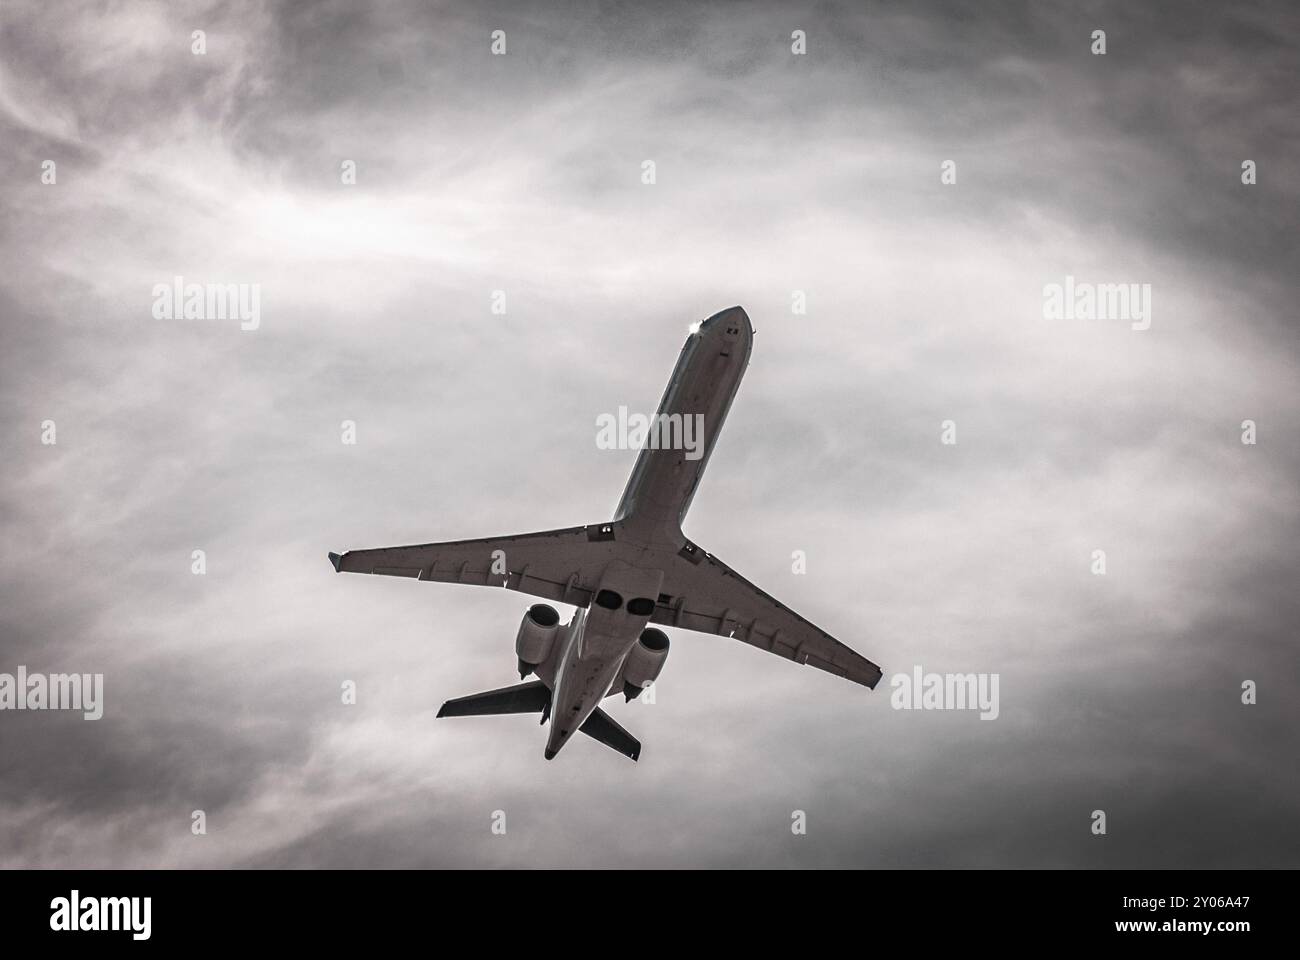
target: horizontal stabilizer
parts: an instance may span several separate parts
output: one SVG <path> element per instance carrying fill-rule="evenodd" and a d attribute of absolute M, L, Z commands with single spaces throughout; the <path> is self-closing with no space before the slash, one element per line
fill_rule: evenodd
<path fill-rule="evenodd" d="M 551 692 L 539 679 L 529 682 L 450 700 L 444 703 L 438 712 L 437 717 L 541 713 L 550 701 Z"/>
<path fill-rule="evenodd" d="M 583 733 L 625 755 L 635 761 L 639 758 L 641 744 L 602 709 L 597 707 L 579 729 Z"/>

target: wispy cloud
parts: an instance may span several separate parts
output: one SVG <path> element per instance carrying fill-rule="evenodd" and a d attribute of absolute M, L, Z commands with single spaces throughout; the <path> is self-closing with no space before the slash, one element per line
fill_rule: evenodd
<path fill-rule="evenodd" d="M 68 17 L 43 3 L 7 2 L 0 14 L 0 307 L 6 464 L 0 482 L 6 561 L 0 581 L 0 667 L 104 672 L 106 718 L 0 713 L 0 866 L 602 865 L 1295 866 L 1296 578 L 1300 507 L 1294 268 L 1296 15 L 1286 4 L 1250 7 L 981 5 L 977 13 L 915 3 L 836 8 L 581 6 L 542 17 L 523 4 L 120 4 Z M 754 359 L 686 527 L 694 540 L 886 668 L 1000 672 L 1000 719 L 891 711 L 886 682 L 873 694 L 723 639 L 677 632 L 656 704 L 619 711 L 646 746 L 638 766 L 581 743 L 549 765 L 529 718 L 434 721 L 439 702 L 510 681 L 519 595 L 332 575 L 325 550 L 503 533 L 608 519 L 631 459 L 594 446 L 596 414 L 655 402 L 690 320 L 741 302 L 758 328 Z M 1066 277 L 1153 284 L 1153 326 L 1043 320 L 1042 287 Z M 150 289 L 179 275 L 196 282 L 261 284 L 263 323 L 154 320 Z M 1108 30 L 1108 56 L 1088 54 L 1090 32 Z M 1112 818 L 1107 838 L 1087 830 L 1095 808 Z M 792 29 L 808 31 L 809 55 L 790 56 Z M 808 837 L 790 835 L 793 809 L 809 812 Z M 491 30 L 507 31 L 508 55 L 489 55 Z M 343 419 L 357 421 L 358 446 L 338 442 Z M 1258 422 L 1259 443 L 1240 444 L 1241 420 Z M 1242 160 L 1258 162 L 1259 184 L 1240 184 Z M 1240 705 L 1246 679 L 1260 683 L 1259 705 Z M 959 443 L 939 444 L 940 422 L 952 419 Z M 808 575 L 791 573 L 791 551 L 807 552 Z M 508 294 L 506 317 L 488 312 L 496 289 Z M 1107 551 L 1106 576 L 1089 572 L 1094 549 Z M 207 812 L 208 836 L 191 835 L 195 809 Z M 508 814 L 507 837 L 489 832 L 496 809 Z M 956 161 L 957 185 L 940 184 L 942 161 Z M 57 445 L 39 443 L 44 420 L 57 422 Z M 345 679 L 358 684 L 357 706 L 340 703 Z"/>

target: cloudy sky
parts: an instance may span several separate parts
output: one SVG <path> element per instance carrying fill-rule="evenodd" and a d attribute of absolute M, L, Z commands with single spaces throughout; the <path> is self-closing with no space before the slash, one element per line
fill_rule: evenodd
<path fill-rule="evenodd" d="M 1299 866 L 1300 399 L 1295 277 L 1300 16 L 1292 5 L 1058 4 L 573 5 L 388 3 L 61 4 L 7 0 L 0 12 L 0 388 L 5 458 L 0 473 L 0 671 L 103 672 L 104 719 L 59 712 L 0 712 L 0 866 L 310 866 Z M 886 676 L 875 693 L 725 639 L 678 631 L 654 702 L 610 709 L 646 745 L 638 765 L 593 742 L 577 742 L 549 764 L 535 717 L 434 720 L 441 701 L 513 681 L 513 636 L 528 598 L 505 591 L 333 574 L 326 551 L 537 530 L 608 520 L 635 454 L 595 447 L 595 417 L 619 409 L 652 410 L 691 322 L 735 303 L 757 328 L 753 360 L 685 527 L 690 538 L 879 664 Z M 1000 675 L 1000 716 L 891 710 L 888 678 L 914 668 Z M 1043 319 L 1043 287 L 1065 279 L 1151 284 L 1153 321 Z M 188 282 L 260 284 L 262 321 L 157 319 L 152 288 L 179 275 Z M 206 812 L 207 836 L 191 834 L 191 811 Z M 491 31 L 506 31 L 506 55 L 491 55 Z M 807 54 L 791 54 L 791 31 L 806 31 Z"/>

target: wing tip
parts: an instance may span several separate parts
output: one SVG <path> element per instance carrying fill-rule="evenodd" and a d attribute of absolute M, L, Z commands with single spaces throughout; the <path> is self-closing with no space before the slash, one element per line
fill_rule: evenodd
<path fill-rule="evenodd" d="M 328 555 L 330 561 L 336 573 L 341 571 L 342 555 L 334 552 L 329 552 Z"/>

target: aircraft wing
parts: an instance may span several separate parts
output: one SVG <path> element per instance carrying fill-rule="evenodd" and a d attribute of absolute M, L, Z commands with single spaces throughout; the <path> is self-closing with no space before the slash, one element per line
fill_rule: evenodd
<path fill-rule="evenodd" d="M 602 571 L 610 560 L 615 543 L 610 525 L 594 525 L 557 530 L 481 539 L 358 550 L 329 555 L 336 571 L 406 577 L 429 581 L 504 587 L 537 597 L 580 606 L 588 605 Z"/>
<path fill-rule="evenodd" d="M 798 663 L 804 663 L 874 689 L 882 674 L 879 667 L 802 617 L 748 581 L 713 556 L 689 543 L 665 574 L 660 601 L 651 619 L 656 623 L 735 638 Z"/>
<path fill-rule="evenodd" d="M 604 524 L 509 536 L 330 553 L 336 571 L 396 576 L 430 581 L 504 587 L 544 599 L 579 606 L 588 606 L 608 563 L 620 556 L 612 525 Z M 881 676 L 880 668 L 755 586 L 708 553 L 689 543 L 667 566 L 652 622 L 735 638 L 798 663 L 803 663 L 873 688 Z"/>

